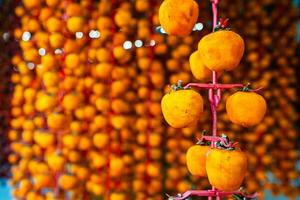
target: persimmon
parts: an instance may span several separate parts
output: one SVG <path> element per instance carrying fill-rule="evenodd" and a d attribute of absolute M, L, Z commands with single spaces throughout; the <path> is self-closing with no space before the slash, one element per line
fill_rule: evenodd
<path fill-rule="evenodd" d="M 132 18 L 131 13 L 128 9 L 128 11 L 123 9 L 119 9 L 116 13 L 114 18 L 116 25 L 120 27 L 129 26 L 132 24 Z"/>
<path fill-rule="evenodd" d="M 199 11 L 198 4 L 193 0 L 181 0 L 177 1 L 171 0 L 164 0 L 160 6 L 159 11 L 159 21 L 162 26 L 166 32 L 167 33 L 171 35 L 184 36 L 186 36 L 190 34 L 198 18 Z"/>
<path fill-rule="evenodd" d="M 237 67 L 244 53 L 245 46 L 244 45 L 244 41 L 241 36 L 236 33 L 232 31 L 226 30 L 220 30 L 215 32 L 214 32 L 204 36 L 198 44 L 199 53 L 204 64 L 208 68 L 213 71 L 221 71 L 225 70 L 226 71 L 232 70 Z"/>
<path fill-rule="evenodd" d="M 34 134 L 34 140 L 40 147 L 45 148 L 46 148 L 54 144 L 55 140 L 55 139 L 54 135 L 49 133 L 50 132 L 42 131 L 35 131 Z"/>
<path fill-rule="evenodd" d="M 266 112 L 267 107 L 265 99 L 260 95 L 254 92 L 241 91 L 235 93 L 229 97 L 226 101 L 226 109 L 228 118 L 234 123 L 247 127 L 255 125 L 261 122 Z"/>
<path fill-rule="evenodd" d="M 76 148 L 78 144 L 80 139 L 78 135 L 72 134 L 66 134 L 68 135 L 64 135 L 62 139 L 63 145 L 69 149 L 74 149 Z"/>
<path fill-rule="evenodd" d="M 100 16 L 102 17 L 99 17 L 96 23 L 97 23 L 97 28 L 101 31 L 106 29 L 110 29 L 112 25 L 113 22 L 112 21 L 109 17 Z"/>
<path fill-rule="evenodd" d="M 74 92 L 68 94 L 66 94 L 63 99 L 62 104 L 63 108 L 69 111 L 75 110 L 81 103 L 82 101 L 82 95 L 78 93 Z"/>
<path fill-rule="evenodd" d="M 40 9 L 40 12 L 38 17 L 39 21 L 47 21 L 47 19 L 48 19 L 52 16 L 53 12 L 54 11 L 50 8 L 48 7 L 44 7 Z"/>
<path fill-rule="evenodd" d="M 104 78 L 102 79 L 109 77 L 111 74 L 111 72 L 113 68 L 113 66 L 109 63 L 101 62 L 103 63 L 98 63 L 100 64 L 96 65 L 95 70 L 95 75 L 100 78 Z"/>
<path fill-rule="evenodd" d="M 175 128 L 182 128 L 190 126 L 194 126 L 199 120 L 203 112 L 203 101 L 202 96 L 198 93 L 192 90 L 176 90 L 178 91 L 173 91 L 167 94 L 163 97 L 161 102 L 162 112 L 164 117 L 168 124 Z"/>
<path fill-rule="evenodd" d="M 64 44 L 65 39 L 63 35 L 59 33 L 52 33 L 49 37 L 49 42 L 52 48 L 58 49 L 56 48 L 62 48 L 63 46 L 63 42 Z"/>
<path fill-rule="evenodd" d="M 206 81 L 210 80 L 212 75 L 212 71 L 207 68 L 204 64 L 199 53 L 199 51 L 194 51 L 196 52 L 192 53 L 189 59 L 190 64 L 190 68 L 192 73 L 195 78 L 199 80 Z"/>
<path fill-rule="evenodd" d="M 35 103 L 35 107 L 37 110 L 38 111 L 42 112 L 43 110 L 43 112 L 48 110 L 52 108 L 56 105 L 57 101 L 55 97 L 53 95 L 49 94 L 41 94 Z"/>
<path fill-rule="evenodd" d="M 115 58 L 116 59 L 117 59 L 119 63 L 124 63 L 128 62 L 131 58 L 131 55 L 129 51 L 124 49 L 122 46 L 118 46 L 113 49 L 113 54 Z"/>
<path fill-rule="evenodd" d="M 122 159 L 117 157 L 113 157 L 110 161 L 110 172 L 113 177 L 116 177 L 121 175 L 122 173 L 122 171 L 124 167 L 124 163 Z"/>
<path fill-rule="evenodd" d="M 49 175 L 43 174 L 37 174 L 33 176 L 33 178 L 34 188 L 38 190 L 44 188 L 51 186 L 53 180 L 52 179 Z"/>
<path fill-rule="evenodd" d="M 49 88 L 50 87 L 56 86 L 58 84 L 60 77 L 59 79 L 59 74 L 55 72 L 52 72 L 48 71 L 50 72 L 45 72 L 43 75 L 43 82 L 45 86 L 45 87 Z"/>
<path fill-rule="evenodd" d="M 77 17 L 72 17 L 67 20 L 67 26 L 68 30 L 72 33 L 74 33 L 78 32 L 83 31 L 82 27 L 83 29 L 84 19 L 82 17 L 76 16 Z"/>
<path fill-rule="evenodd" d="M 158 177 L 160 174 L 160 169 L 158 165 L 154 164 L 151 164 L 147 166 L 147 174 L 151 177 Z"/>
<path fill-rule="evenodd" d="M 66 174 L 62 174 L 59 178 L 59 183 L 60 187 L 64 190 L 68 190 L 72 189 L 76 186 L 77 182 L 78 182 L 76 177 L 72 175 Z"/>
<path fill-rule="evenodd" d="M 29 62 L 38 63 L 39 59 L 40 59 L 39 56 L 38 51 L 36 49 L 32 48 L 29 49 L 23 53 L 24 59 Z"/>
<path fill-rule="evenodd" d="M 201 145 L 192 145 L 188 150 L 186 154 L 186 161 L 187 167 L 189 171 L 192 175 L 197 176 L 207 177 L 206 168 L 206 155 L 210 148 L 209 146 Z"/>
<path fill-rule="evenodd" d="M 78 167 L 75 171 L 75 173 L 78 179 L 81 180 L 88 180 L 86 179 L 90 176 L 90 172 L 88 168 L 84 167 Z"/>
<path fill-rule="evenodd" d="M 226 191 L 233 191 L 239 189 L 246 174 L 247 168 L 247 158 L 246 154 L 239 149 L 223 149 L 215 148 L 207 151 L 206 168 L 207 176 L 210 184 L 218 189 Z"/>
<path fill-rule="evenodd" d="M 107 134 L 103 133 L 96 133 L 93 137 L 93 145 L 94 143 L 95 147 L 100 148 L 100 149 L 105 147 L 108 143 L 109 142 L 109 138 Z"/>
<path fill-rule="evenodd" d="M 49 32 L 52 33 L 56 32 L 60 32 L 63 26 L 63 25 L 62 21 L 55 17 L 49 17 L 51 18 L 47 19 L 46 24 L 46 26 Z"/>
<path fill-rule="evenodd" d="M 56 154 L 52 154 L 52 155 L 47 156 L 47 162 L 49 166 L 49 168 L 55 171 L 63 171 L 65 163 L 66 162 L 64 157 L 61 156 Z"/>
<path fill-rule="evenodd" d="M 90 166 L 95 168 L 99 168 L 104 167 L 107 163 L 107 158 L 103 155 L 104 156 L 98 155 L 93 155 L 93 157 L 92 157 Z"/>
<path fill-rule="evenodd" d="M 127 123 L 128 122 L 126 117 L 121 115 L 115 115 L 117 116 L 113 116 L 111 119 L 111 123 L 113 127 L 117 130 L 119 130 L 126 127 Z"/>

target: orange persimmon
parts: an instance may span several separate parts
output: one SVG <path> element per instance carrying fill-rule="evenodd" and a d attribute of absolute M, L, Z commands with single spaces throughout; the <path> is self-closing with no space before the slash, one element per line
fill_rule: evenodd
<path fill-rule="evenodd" d="M 252 126 L 257 124 L 260 123 L 266 113 L 267 107 L 265 99 L 260 95 L 254 92 L 240 91 L 239 91 L 228 97 L 226 101 L 226 107 L 227 115 L 232 122 L 246 127 Z"/>
<path fill-rule="evenodd" d="M 187 167 L 189 171 L 192 175 L 205 177 L 207 176 L 206 169 L 206 155 L 207 153 L 210 148 L 209 146 L 196 145 L 192 145 L 188 150 L 186 154 L 186 161 Z"/>
<path fill-rule="evenodd" d="M 160 23 L 166 32 L 167 33 L 171 35 L 184 36 L 186 36 L 190 34 L 198 18 L 199 11 L 198 10 L 198 4 L 193 0 L 164 0 L 159 9 L 159 19 Z"/>
<path fill-rule="evenodd" d="M 225 70 L 227 71 L 232 70 L 237 67 L 244 53 L 245 46 L 244 45 L 244 41 L 241 36 L 236 33 L 232 31 L 224 30 L 220 30 L 209 34 L 203 37 L 198 44 L 198 47 L 201 58 L 206 67 L 213 71 L 221 71 Z"/>

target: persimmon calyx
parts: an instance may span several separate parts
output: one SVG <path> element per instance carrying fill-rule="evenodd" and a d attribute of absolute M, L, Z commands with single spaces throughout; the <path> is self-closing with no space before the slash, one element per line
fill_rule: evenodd
<path fill-rule="evenodd" d="M 248 83 L 242 88 L 237 90 L 239 91 L 246 92 L 257 92 L 261 90 L 262 89 L 264 88 L 260 87 L 256 89 L 252 89 L 251 85 L 252 84 Z"/>
<path fill-rule="evenodd" d="M 252 89 L 250 83 L 248 83 L 240 90 L 244 92 L 248 92 L 252 91 Z"/>
<path fill-rule="evenodd" d="M 171 85 L 171 89 L 174 91 L 182 90 L 186 89 L 182 86 L 182 80 L 178 80 L 177 84 L 175 84 Z"/>
<path fill-rule="evenodd" d="M 207 140 L 203 140 L 203 136 L 207 135 L 207 131 L 205 130 L 203 130 L 202 133 L 202 138 L 201 139 L 197 138 L 197 140 L 198 140 L 196 144 L 198 145 L 207 146 L 211 144 L 211 142 Z"/>
<path fill-rule="evenodd" d="M 227 150 L 235 150 L 235 146 L 239 143 L 237 142 L 230 142 L 229 138 L 228 137 L 228 136 L 223 133 L 221 137 L 221 140 L 217 142 L 216 143 L 216 147 L 219 148 Z"/>
<path fill-rule="evenodd" d="M 218 22 L 218 23 L 214 29 L 214 33 L 215 31 L 224 30 L 230 30 L 229 26 L 228 28 L 229 24 L 229 18 L 223 19 L 224 18 L 220 18 Z"/>

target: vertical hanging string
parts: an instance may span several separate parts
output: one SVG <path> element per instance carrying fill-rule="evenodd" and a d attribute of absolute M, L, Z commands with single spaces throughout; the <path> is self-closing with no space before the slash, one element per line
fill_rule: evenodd
<path fill-rule="evenodd" d="M 221 90 L 219 89 L 209 89 L 209 98 L 211 110 L 212 122 L 212 130 L 213 136 L 217 136 L 217 107 L 219 103 L 219 101 L 221 97 Z M 217 7 L 219 0 L 212 0 L 212 4 L 213 20 L 212 24 L 213 24 L 212 28 L 212 32 L 214 32 L 215 28 L 217 25 L 218 12 Z M 217 84 L 217 73 L 218 72 L 214 71 L 212 73 L 212 82 L 213 84 Z M 219 195 L 217 193 L 216 200 L 220 200 L 221 199 Z M 215 147 L 215 143 L 213 141 L 211 144 L 211 147 Z M 212 197 L 210 196 L 209 195 L 208 200 L 212 200 Z M 216 190 L 213 186 L 212 189 L 214 191 Z M 215 93 L 216 91 L 217 93 L 217 94 Z"/>
<path fill-rule="evenodd" d="M 214 30 L 217 24 L 218 12 L 217 8 L 219 1 L 220 0 L 212 0 L 212 5 L 213 19 L 213 28 L 212 32 L 214 32 Z"/>
<path fill-rule="evenodd" d="M 212 130 L 213 136 L 217 136 L 217 115 L 216 111 L 221 95 L 221 90 L 219 89 L 213 90 L 215 89 L 210 89 L 209 92 L 209 98 L 211 106 L 212 120 Z M 213 21 L 213 31 L 212 29 L 213 33 L 217 25 L 218 13 L 217 6 L 219 2 L 219 0 L 213 0 L 212 3 Z M 212 82 L 213 84 L 217 84 L 217 73 L 218 72 L 214 71 L 212 73 Z M 213 147 L 214 143 L 212 143 L 212 145 Z M 217 94 L 214 93 L 217 92 Z"/>

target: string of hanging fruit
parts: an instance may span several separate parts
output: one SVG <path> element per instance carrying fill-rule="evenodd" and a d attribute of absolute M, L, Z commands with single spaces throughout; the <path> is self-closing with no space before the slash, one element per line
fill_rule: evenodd
<path fill-rule="evenodd" d="M 212 128 L 212 133 L 213 137 L 206 136 L 206 140 L 210 142 L 209 147 L 202 138 L 198 146 L 190 147 L 187 153 L 187 165 L 191 174 L 201 176 L 208 177 L 209 183 L 213 186 L 212 190 L 190 190 L 175 197 L 169 197 L 169 199 L 185 199 L 191 196 L 208 196 L 208 200 L 215 196 L 218 200 L 223 196 L 227 196 L 232 194 L 244 196 L 248 198 L 256 196 L 247 196 L 238 191 L 246 174 L 247 164 L 247 157 L 239 148 L 235 147 L 236 143 L 230 143 L 226 135 L 223 141 L 218 138 L 217 125 L 217 108 L 221 98 L 221 89 L 238 87 L 242 86 L 238 84 L 217 84 L 218 73 L 232 70 L 238 66 L 244 52 L 244 41 L 238 34 L 226 28 L 228 20 L 221 20 L 217 25 L 217 9 L 218 1 L 212 1 L 213 15 L 213 33 L 207 35 L 201 39 L 198 45 L 198 51 L 193 53 L 190 60 L 193 74 L 212 75 L 212 83 L 206 84 L 191 83 L 183 87 L 180 80 L 177 85 L 172 85 L 172 91 L 164 96 L 161 103 L 162 108 L 162 112 L 168 124 L 175 128 L 182 128 L 190 126 L 195 126 L 201 117 L 203 112 L 203 97 L 198 93 L 189 89 L 191 86 L 208 89 L 211 110 Z M 247 86 L 242 91 L 234 94 L 227 99 L 226 106 L 227 114 L 232 122 L 246 127 L 257 124 L 261 121 L 266 112 L 266 103 L 263 97 L 257 94 Z M 167 33 L 182 36 L 190 34 L 198 17 L 198 6 L 193 0 L 182 2 L 185 3 L 185 9 L 180 9 L 182 5 L 170 0 L 165 0 L 162 4 L 159 11 L 159 16 L 160 22 Z"/>

